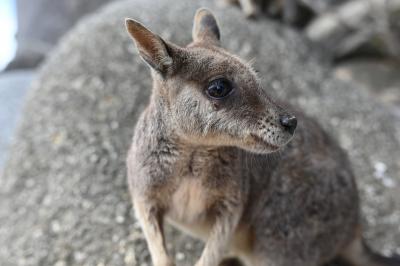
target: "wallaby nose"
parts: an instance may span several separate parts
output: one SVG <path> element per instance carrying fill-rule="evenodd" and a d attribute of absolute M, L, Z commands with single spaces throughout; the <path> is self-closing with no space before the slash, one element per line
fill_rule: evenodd
<path fill-rule="evenodd" d="M 297 126 L 297 119 L 295 116 L 287 114 L 285 114 L 280 116 L 280 123 L 289 133 L 294 134 L 294 132 Z"/>

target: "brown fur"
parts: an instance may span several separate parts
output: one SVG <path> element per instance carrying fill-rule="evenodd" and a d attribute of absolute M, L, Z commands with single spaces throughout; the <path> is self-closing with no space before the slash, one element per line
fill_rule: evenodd
<path fill-rule="evenodd" d="M 202 9 L 196 13 L 193 34 L 194 42 L 183 48 L 163 40 L 136 21 L 127 19 L 127 28 L 134 40 L 141 56 L 151 66 L 154 85 L 150 102 L 137 123 L 127 161 L 130 190 L 136 214 L 146 237 L 154 265 L 159 266 L 175 265 L 167 254 L 162 226 L 165 219 L 188 233 L 205 241 L 207 245 L 195 266 L 217 266 L 225 257 L 236 257 L 248 266 L 318 266 L 340 254 L 355 239 L 358 222 L 358 200 L 355 182 L 346 156 L 335 142 L 312 120 L 296 111 L 299 122 L 295 136 L 284 127 L 279 117 L 293 112 L 274 101 L 267 95 L 268 88 L 262 88 L 256 74 L 249 64 L 219 47 L 219 30 L 216 20 L 208 10 Z M 234 89 L 226 98 L 218 100 L 208 97 L 205 92 L 210 81 L 221 76 L 231 81 Z"/>

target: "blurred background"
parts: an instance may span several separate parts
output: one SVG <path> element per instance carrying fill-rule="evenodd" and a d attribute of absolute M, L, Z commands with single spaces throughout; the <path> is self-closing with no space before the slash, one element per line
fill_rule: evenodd
<path fill-rule="evenodd" d="M 2 40 L 1 44 L 2 46 L 0 52 L 0 67 L 2 71 L 6 65 L 10 62 L 13 57 L 15 53 L 16 47 L 16 42 L 15 37 L 17 25 L 16 12 L 15 5 L 15 1 L 4 1 L 4 0 L 0 2 L 0 10 L 1 24 L 0 29 L 2 33 Z"/>
<path fill-rule="evenodd" d="M 0 168 L 4 161 L 6 150 L 12 138 L 12 133 L 27 89 L 37 70 L 41 63 L 58 42 L 59 38 L 63 36 L 71 27 L 75 25 L 80 18 L 86 14 L 94 11 L 110 0 L 87 1 L 88 0 L 59 1 L 37 0 L 33 1 L 25 0 L 0 0 L 0 81 L 0 123 L 2 126 L 0 132 Z"/>
<path fill-rule="evenodd" d="M 256 66 L 276 95 L 286 97 L 312 116 L 317 116 L 324 127 L 332 133 L 349 153 L 359 180 L 366 224 L 370 225 L 366 236 L 375 248 L 385 253 L 400 252 L 400 6 L 400 0 L 243 0 L 240 5 L 236 0 L 182 0 L 178 1 L 150 0 L 0 0 L 0 265 L 147 265 L 149 257 L 144 247 L 144 241 L 131 212 L 125 183 L 124 158 L 135 121 L 148 96 L 140 87 L 149 85 L 148 71 L 138 58 L 132 44 L 124 31 L 122 22 L 125 15 L 137 18 L 156 29 L 161 36 L 181 44 L 190 41 L 191 18 L 196 8 L 204 5 L 215 11 L 223 26 L 222 35 L 231 38 L 226 44 L 229 49 L 248 59 L 256 57 Z M 199 250 L 197 242 L 192 242 L 172 231 L 178 244 L 186 253 L 193 254 Z M 176 250 L 176 256 L 183 265 L 190 265 L 191 256 Z M 106 251 L 110 246 L 118 250 L 109 255 Z M 98 237 L 103 244 L 92 244 Z M 129 234 L 128 240 L 123 240 L 125 234 Z"/>

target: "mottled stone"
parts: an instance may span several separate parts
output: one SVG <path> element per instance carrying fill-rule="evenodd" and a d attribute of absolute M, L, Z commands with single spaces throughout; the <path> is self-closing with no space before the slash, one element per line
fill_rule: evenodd
<path fill-rule="evenodd" d="M 361 88 L 366 89 L 370 92 L 373 97 L 375 97 L 384 103 L 392 106 L 396 108 L 399 115 L 400 115 L 400 77 L 399 75 L 400 63 L 394 60 L 361 59 L 354 59 L 342 63 L 336 66 L 335 71 L 335 76 L 343 80 L 361 84 Z"/>
<path fill-rule="evenodd" d="M 256 22 L 245 21 L 239 10 L 234 8 L 217 9 L 210 1 L 189 0 L 174 6 L 167 0 L 137 0 L 117 2 L 83 21 L 65 37 L 44 66 L 30 93 L 16 140 L 0 181 L 0 265 L 110 265 L 151 265 L 143 236 L 133 215 L 126 183 L 125 157 L 137 116 L 146 104 L 150 91 L 150 75 L 146 66 L 140 59 L 124 28 L 124 16 L 137 19 L 165 38 L 182 45 L 190 42 L 192 17 L 197 7 L 205 5 L 213 10 L 220 21 L 223 45 L 249 60 L 255 57 L 255 68 L 260 71 L 265 88 L 278 97 L 288 99 L 319 120 L 325 128 L 331 132 L 349 152 L 358 180 L 363 201 L 363 212 L 369 225 L 366 231 L 367 240 L 378 250 L 388 252 L 399 249 L 400 241 L 400 175 L 400 121 L 390 114 L 387 109 L 353 84 L 340 81 L 331 76 L 328 66 L 319 60 L 317 55 L 297 33 L 267 20 Z M 199 253 L 201 244 L 167 227 L 167 244 L 179 265 L 192 265 Z"/>

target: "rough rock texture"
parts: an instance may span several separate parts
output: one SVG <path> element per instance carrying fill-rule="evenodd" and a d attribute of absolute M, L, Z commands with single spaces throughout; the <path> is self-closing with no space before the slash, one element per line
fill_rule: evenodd
<path fill-rule="evenodd" d="M 397 111 L 400 117 L 400 75 L 399 77 L 400 62 L 392 60 L 356 59 L 339 64 L 335 70 L 335 76 L 342 80 L 355 82 L 362 84 L 362 88 L 368 89 L 371 94 L 385 104 L 392 105 Z"/>
<path fill-rule="evenodd" d="M 314 43 L 325 50 L 325 54 L 335 59 L 341 59 L 351 56 L 363 56 L 372 54 L 376 56 L 400 59 L 400 0 L 242 0 L 241 8 L 246 15 L 250 17 L 258 16 L 262 14 L 282 20 L 285 23 L 301 29 L 304 27 L 304 34 Z M 236 2 L 229 0 L 219 0 L 231 4 Z"/>
<path fill-rule="evenodd" d="M 21 0 L 17 0 L 18 29 L 17 38 L 18 47 L 15 58 L 7 67 L 7 69 L 32 68 L 37 66 L 54 46 L 62 35 L 68 30 L 84 15 L 96 10 L 105 3 L 112 1 L 112 0 Z"/>
<path fill-rule="evenodd" d="M 129 16 L 138 19 L 165 38 L 182 45 L 190 42 L 191 22 L 196 8 L 203 5 L 212 8 L 220 20 L 223 44 L 246 59 L 256 58 L 255 67 L 259 70 L 266 88 L 278 96 L 289 99 L 319 120 L 340 142 L 349 151 L 360 186 L 363 203 L 363 212 L 369 225 L 366 231 L 367 238 L 375 248 L 385 252 L 399 251 L 400 241 L 400 163 L 399 159 L 400 141 L 400 123 L 381 105 L 350 83 L 341 82 L 330 76 L 327 66 L 321 63 L 297 34 L 269 21 L 249 22 L 244 20 L 239 10 L 234 8 L 219 10 L 208 1 L 189 0 L 176 6 L 167 0 L 137 0 L 118 2 L 84 21 L 66 36 L 43 68 L 31 91 L 16 141 L 0 181 L 0 265 L 149 265 L 149 257 L 143 237 L 133 216 L 126 184 L 125 155 L 129 145 L 133 126 L 140 110 L 145 106 L 150 90 L 150 76 L 147 67 L 140 60 L 124 28 L 124 17 Z M 193 265 L 201 245 L 168 228 L 168 243 L 179 265 Z"/>
<path fill-rule="evenodd" d="M 356 53 L 367 53 L 381 55 L 388 57 L 400 58 L 400 54 L 399 50 L 400 44 L 400 25 L 399 21 L 400 13 L 400 0 L 380 1 L 382 0 L 351 0 L 315 18 L 307 27 L 305 31 L 307 37 L 312 41 L 324 48 L 337 58 Z"/>

